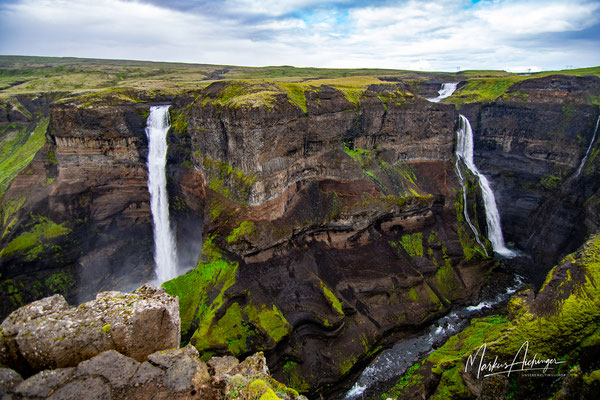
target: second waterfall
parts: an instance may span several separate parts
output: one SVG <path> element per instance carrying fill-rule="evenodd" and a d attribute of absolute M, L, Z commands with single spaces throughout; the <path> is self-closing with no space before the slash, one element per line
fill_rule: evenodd
<path fill-rule="evenodd" d="M 492 245 L 494 252 L 505 257 L 513 257 L 517 254 L 505 246 L 503 235 L 501 228 L 500 218 L 496 203 L 494 194 L 488 181 L 487 177 L 478 170 L 474 163 L 474 144 L 472 128 L 466 116 L 460 115 L 460 124 L 457 133 L 457 142 L 456 155 L 474 175 L 478 178 L 481 189 L 484 202 L 488 232 L 488 237 Z M 463 183 L 463 193 L 466 190 Z M 465 214 L 467 208 L 465 203 Z M 476 232 L 478 242 L 479 238 Z M 458 170 L 459 175 L 461 170 Z"/>
<path fill-rule="evenodd" d="M 169 206 L 166 185 L 166 174 L 165 170 L 167 149 L 167 133 L 170 128 L 168 106 L 152 106 L 147 121 L 146 133 L 149 147 L 147 166 L 148 166 L 148 185 L 154 228 L 155 258 L 157 280 L 159 284 L 177 277 L 177 257 L 175 241 L 171 229 L 169 219 Z"/>

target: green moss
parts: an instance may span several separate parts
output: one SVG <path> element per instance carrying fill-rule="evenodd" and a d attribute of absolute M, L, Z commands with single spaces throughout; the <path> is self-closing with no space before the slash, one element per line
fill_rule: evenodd
<path fill-rule="evenodd" d="M 413 302 L 418 302 L 419 298 L 416 289 L 413 287 L 411 287 L 408 293 L 408 295 L 409 299 Z"/>
<path fill-rule="evenodd" d="M 44 117 L 37 125 L 33 132 L 28 133 L 25 127 L 16 133 L 16 137 L 11 140 L 3 140 L 0 144 L 0 199 L 14 178 L 31 163 L 35 155 L 45 144 L 46 132 L 48 125 L 48 119 Z"/>
<path fill-rule="evenodd" d="M 545 189 L 547 190 L 554 191 L 560 188 L 563 179 L 563 175 L 562 171 L 558 171 L 551 175 L 542 177 L 540 180 L 540 186 Z"/>
<path fill-rule="evenodd" d="M 22 197 L 16 199 L 3 202 L 1 210 L 2 220 L 2 226 L 5 228 L 9 220 L 23 205 L 27 197 Z"/>
<path fill-rule="evenodd" d="M 187 112 L 179 112 L 175 110 L 170 108 L 169 111 L 171 123 L 171 127 L 177 134 L 181 135 L 186 133 L 188 128 Z"/>
<path fill-rule="evenodd" d="M 254 232 L 254 222 L 250 221 L 243 221 L 235 228 L 231 232 L 226 239 L 228 243 L 234 243 L 239 241 L 245 238 L 249 238 Z"/>
<path fill-rule="evenodd" d="M 231 201 L 245 204 L 248 200 L 252 187 L 256 179 L 256 175 L 249 176 L 241 170 L 232 166 L 225 162 L 215 160 L 197 153 L 197 155 L 201 160 L 202 165 L 207 175 L 208 183 L 210 189 Z"/>
<path fill-rule="evenodd" d="M 197 334 L 200 330 L 196 331 L 192 337 L 192 342 L 199 351 L 227 346 L 228 352 L 236 356 L 241 355 L 249 351 L 265 350 L 269 345 L 266 341 L 261 344 L 261 338 L 271 338 L 275 344 L 280 341 L 290 333 L 291 327 L 282 314 L 274 304 L 270 309 L 264 305 L 257 307 L 251 303 L 243 308 L 237 303 L 233 303 L 227 309 L 224 315 L 211 325 L 210 329 L 202 330 L 202 334 Z"/>
<path fill-rule="evenodd" d="M 211 220 L 211 221 L 215 221 L 222 213 L 226 208 L 225 204 L 222 203 L 216 199 L 212 199 L 209 205 L 209 216 Z"/>
<path fill-rule="evenodd" d="M 342 303 L 340 301 L 326 285 L 321 281 L 320 282 L 320 286 L 325 296 L 335 311 L 339 314 L 343 316 L 344 314 L 342 307 Z"/>
<path fill-rule="evenodd" d="M 48 288 L 52 293 L 57 293 L 61 294 L 66 295 L 69 290 L 75 286 L 76 282 L 74 277 L 72 273 L 68 271 L 60 271 L 62 272 L 57 272 L 44 279 L 44 286 Z"/>
<path fill-rule="evenodd" d="M 489 78 L 473 79 L 469 81 L 455 92 L 446 102 L 458 105 L 465 103 L 480 102 L 490 102 L 495 100 L 499 97 L 506 93 L 509 88 L 517 82 L 525 79 L 525 77 L 520 77 L 516 75 L 497 78 Z"/>
<path fill-rule="evenodd" d="M 49 246 L 47 242 L 51 239 L 68 234 L 71 230 L 63 226 L 64 224 L 59 225 L 45 217 L 37 217 L 37 223 L 31 227 L 31 229 L 23 233 L 8 243 L 6 247 L 0 251 L 0 257 L 12 255 L 18 253 L 24 255 L 30 260 L 35 258 L 45 249 Z"/>
<path fill-rule="evenodd" d="M 280 93 L 278 88 L 272 84 L 266 83 L 235 81 L 228 81 L 221 89 L 216 97 L 205 97 L 202 101 L 203 106 L 210 104 L 216 106 L 233 108 L 246 107 L 252 108 L 265 107 L 270 110 L 272 109 L 276 99 L 276 95 Z"/>
<path fill-rule="evenodd" d="M 433 400 L 438 400 L 471 398 L 473 396 L 464 383 L 460 373 L 461 368 L 458 365 L 443 372 L 439 385 L 437 390 L 431 398 Z"/>
<path fill-rule="evenodd" d="M 302 373 L 300 367 L 298 363 L 294 361 L 287 361 L 284 365 L 282 369 L 283 374 L 286 380 L 286 384 L 291 387 L 302 393 L 308 392 L 310 389 L 310 385 L 305 378 Z"/>
<path fill-rule="evenodd" d="M 279 89 L 286 93 L 290 102 L 296 105 L 306 114 L 308 111 L 307 106 L 306 91 L 315 91 L 315 88 L 305 84 L 299 83 L 282 82 L 278 82 L 277 85 Z"/>
<path fill-rule="evenodd" d="M 54 165 L 57 165 L 58 163 L 58 162 L 55 155 L 54 151 L 50 150 L 48 150 L 46 155 L 47 155 L 48 160 Z"/>
<path fill-rule="evenodd" d="M 102 329 L 103 332 L 108 334 L 109 332 L 110 334 L 111 329 L 111 325 L 109 324 L 107 324 L 103 326 Z"/>
<path fill-rule="evenodd" d="M 369 150 L 358 148 L 351 147 L 344 143 L 344 151 L 351 157 L 360 164 L 363 169 L 366 169 L 371 167 L 376 158 L 374 150 Z"/>
<path fill-rule="evenodd" d="M 249 319 L 253 324 L 261 329 L 268 335 L 269 335 L 274 342 L 279 342 L 291 332 L 291 327 L 279 309 L 274 305 L 270 308 L 263 304 L 259 309 L 252 305 L 247 306 L 245 309 Z"/>
<path fill-rule="evenodd" d="M 196 268 L 181 276 L 166 282 L 162 285 L 169 294 L 179 296 L 182 337 L 188 337 L 193 334 L 197 337 L 205 336 L 213 321 L 216 311 L 223 305 L 225 291 L 235 283 L 235 277 L 238 266 L 238 262 L 229 262 L 223 259 L 221 251 L 213 241 L 215 236 L 209 236 L 204 242 L 202 252 L 204 257 L 199 262 Z"/>
<path fill-rule="evenodd" d="M 224 261 L 221 251 L 214 243 L 214 237 L 208 237 L 203 246 L 204 260 L 193 270 L 184 275 L 163 284 L 168 293 L 179 296 L 182 325 L 182 337 L 190 337 L 190 341 L 201 353 L 226 348 L 229 353 L 238 356 L 251 350 L 256 351 L 271 348 L 290 333 L 291 327 L 277 306 L 255 305 L 251 301 L 243 307 L 235 301 L 222 310 L 226 303 L 225 292 L 234 284 L 238 263 Z"/>
<path fill-rule="evenodd" d="M 457 221 L 457 234 L 459 238 L 465 259 L 466 262 L 476 257 L 488 258 L 483 249 L 471 234 L 472 231 L 464 217 L 464 208 L 465 206 L 462 194 L 458 193 L 454 203 L 456 211 Z M 474 205 L 472 213 L 471 221 L 477 231 L 480 232 L 476 211 L 475 202 L 472 204 Z M 467 192 L 469 193 L 475 190 L 475 184 L 471 183 L 467 183 L 466 188 Z M 486 238 L 480 233 L 480 238 L 483 243 L 486 243 Z"/>
<path fill-rule="evenodd" d="M 400 398 L 404 389 L 411 386 L 422 385 L 422 380 L 423 376 L 419 374 L 415 374 L 419 367 L 419 364 L 415 364 L 407 369 L 403 375 L 397 380 L 393 387 L 381 396 L 382 399 L 395 398 Z"/>
<path fill-rule="evenodd" d="M 415 256 L 423 257 L 423 253 L 422 232 L 419 232 L 408 235 L 403 235 L 399 241 L 393 241 L 387 242 L 398 251 L 402 247 L 407 254 L 411 257 L 417 257 Z"/>
<path fill-rule="evenodd" d="M 456 297 L 458 291 L 460 291 L 461 287 L 460 283 L 452 267 L 450 258 L 446 256 L 444 258 L 444 263 L 440 266 L 436 272 L 436 280 L 438 288 L 442 295 L 448 298 Z"/>

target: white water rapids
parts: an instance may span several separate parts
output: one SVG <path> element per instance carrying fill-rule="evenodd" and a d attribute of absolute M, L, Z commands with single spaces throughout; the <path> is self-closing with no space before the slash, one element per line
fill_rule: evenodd
<path fill-rule="evenodd" d="M 434 98 L 428 98 L 427 100 L 431 101 L 432 102 L 439 102 L 444 99 L 451 96 L 457 88 L 458 84 L 458 82 L 453 82 L 449 83 L 443 83 L 440 90 L 438 92 L 438 96 Z"/>
<path fill-rule="evenodd" d="M 495 252 L 504 257 L 513 257 L 517 254 L 506 247 L 501 228 L 500 218 L 496 203 L 494 194 L 486 176 L 479 172 L 474 163 L 474 149 L 473 134 L 471 126 L 466 116 L 460 115 L 460 124 L 457 133 L 457 144 L 456 155 L 472 173 L 478 177 L 479 183 L 484 201 L 488 231 L 488 237 Z M 468 221 L 472 229 L 474 229 L 473 225 Z M 467 219 L 469 214 L 465 212 Z M 467 208 L 465 200 L 465 210 Z M 478 235 L 476 232 L 476 237 L 478 240 Z M 463 186 L 463 193 L 465 192 Z"/>
<path fill-rule="evenodd" d="M 171 229 L 169 219 L 169 206 L 166 185 L 166 175 L 165 171 L 167 148 L 167 142 L 166 138 L 170 125 L 168 110 L 170 106 L 152 106 L 147 121 L 146 133 L 148 140 L 149 151 L 148 156 L 148 187 L 150 195 L 150 203 L 154 226 L 155 259 L 157 280 L 160 284 L 177 276 L 177 257 L 175 241 Z"/>

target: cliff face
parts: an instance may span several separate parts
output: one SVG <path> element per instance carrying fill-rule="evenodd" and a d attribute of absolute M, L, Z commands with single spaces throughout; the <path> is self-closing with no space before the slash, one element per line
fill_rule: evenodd
<path fill-rule="evenodd" d="M 0 259 L 2 270 L 2 314 L 22 304 L 51 293 L 61 293 L 74 300 L 85 300 L 101 289 L 128 289 L 151 277 L 153 260 L 152 222 L 147 188 L 145 162 L 147 147 L 144 130 L 147 107 L 137 107 L 133 101 L 119 101 L 112 105 L 106 98 L 102 99 L 102 105 L 93 103 L 94 97 L 83 97 L 76 101 L 66 100 L 56 102 L 47 110 L 49 117 L 40 134 L 42 146 L 29 166 L 13 180 L 2 198 L 3 221 L 2 252 Z"/>
<path fill-rule="evenodd" d="M 461 110 L 471 121 L 474 130 L 477 165 L 491 180 L 495 191 L 506 239 L 533 255 L 540 264 L 547 266 L 557 261 L 558 257 L 572 251 L 581 244 L 587 234 L 597 231 L 598 227 L 594 212 L 584 212 L 585 204 L 592 197 L 596 198 L 599 186 L 596 143 L 580 176 L 574 177 L 591 140 L 600 111 L 599 106 L 592 104 L 600 94 L 600 80 L 596 77 L 576 77 L 550 76 L 545 78 L 529 79 L 512 86 L 504 96 L 491 103 L 464 106 Z"/>
<path fill-rule="evenodd" d="M 433 104 L 406 91 L 402 85 L 370 86 L 356 103 L 342 90 L 326 86 L 303 91 L 301 100 L 288 98 L 286 94 L 267 84 L 257 87 L 234 83 L 218 83 L 200 92 L 176 98 L 172 106 L 173 127 L 172 146 L 177 152 L 182 167 L 172 166 L 175 174 L 204 184 L 204 257 L 195 270 L 164 285 L 169 293 L 181 296 L 183 337 L 207 354 L 227 351 L 239 356 L 253 350 L 264 350 L 276 377 L 304 391 L 325 390 L 366 360 L 395 331 L 410 332 L 447 310 L 453 302 L 465 300 L 477 292 L 493 263 L 484 256 L 462 219 L 462 204 L 452 156 L 457 113 L 451 105 Z M 198 199 L 184 184 L 175 189 L 179 199 Z M 228 99 L 226 95 L 236 89 L 239 103 Z M 471 204 L 475 203 L 477 191 L 469 192 Z M 188 210 L 198 207 L 192 202 L 185 202 Z"/>

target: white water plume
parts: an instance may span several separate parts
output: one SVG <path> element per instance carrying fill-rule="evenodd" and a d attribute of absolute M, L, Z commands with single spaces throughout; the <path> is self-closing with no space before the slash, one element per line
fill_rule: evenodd
<path fill-rule="evenodd" d="M 488 229 L 488 237 L 495 252 L 504 257 L 513 257 L 517 255 L 516 253 L 506 247 L 501 228 L 500 218 L 496 203 L 494 194 L 486 176 L 479 172 L 474 163 L 474 145 L 472 128 L 466 116 L 460 115 L 460 124 L 457 133 L 457 145 L 456 154 L 458 159 L 460 159 L 471 172 L 478 177 L 479 183 L 481 189 L 484 202 Z M 467 208 L 465 200 L 465 209 Z"/>
<path fill-rule="evenodd" d="M 600 122 L 600 116 L 599 116 L 596 124 L 592 139 L 591 140 L 585 155 L 582 160 L 574 176 L 574 178 L 576 178 L 581 174 L 582 170 L 585 165 L 586 161 L 595 141 L 598 130 L 598 129 Z"/>
<path fill-rule="evenodd" d="M 456 90 L 458 85 L 458 82 L 452 82 L 448 83 L 443 83 L 440 90 L 438 92 L 438 96 L 434 98 L 428 98 L 427 100 L 431 101 L 432 102 L 439 102 L 444 99 L 451 96 Z"/>
<path fill-rule="evenodd" d="M 168 110 L 170 106 L 152 106 L 147 121 L 146 133 L 148 140 L 148 187 L 150 195 L 150 202 L 154 226 L 155 259 L 157 280 L 159 284 L 177 277 L 177 257 L 175 241 L 171 229 L 169 219 L 169 206 L 166 185 L 166 174 L 165 170 L 167 149 L 167 142 L 166 138 L 170 125 Z"/>

